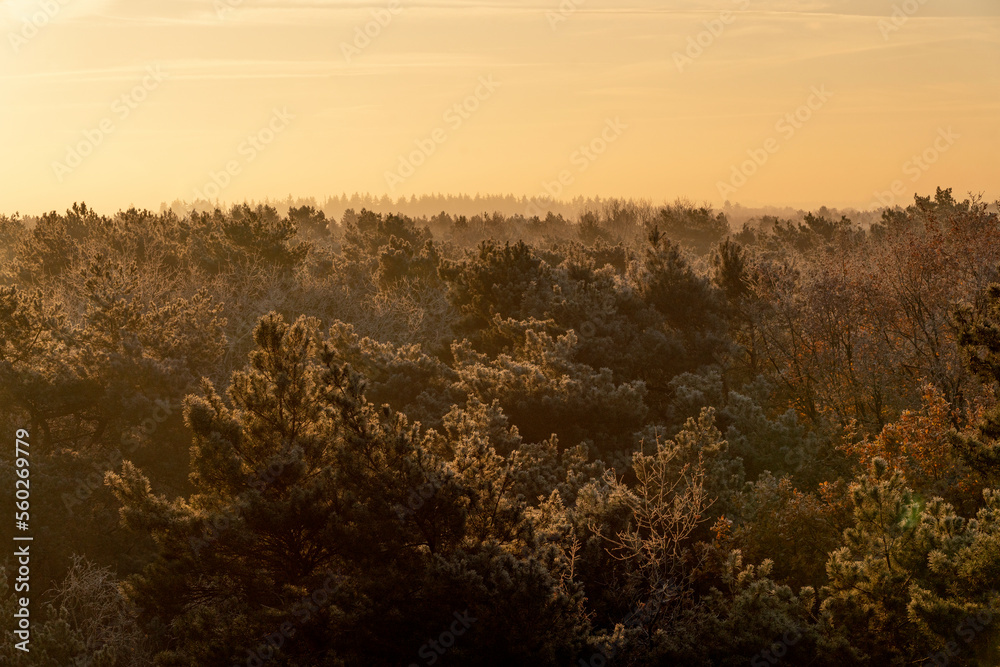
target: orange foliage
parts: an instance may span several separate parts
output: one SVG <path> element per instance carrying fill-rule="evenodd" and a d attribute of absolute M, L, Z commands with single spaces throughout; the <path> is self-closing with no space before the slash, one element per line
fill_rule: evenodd
<path fill-rule="evenodd" d="M 874 458 L 883 458 L 892 467 L 902 472 L 911 486 L 917 489 L 943 491 L 947 489 L 962 492 L 982 486 L 976 475 L 965 466 L 952 447 L 949 437 L 958 415 L 935 386 L 928 383 L 923 386 L 921 409 L 915 411 L 905 410 L 896 422 L 886 425 L 874 439 L 866 438 L 858 442 L 847 442 L 839 447 L 849 455 L 856 457 L 862 467 L 868 467 Z"/>

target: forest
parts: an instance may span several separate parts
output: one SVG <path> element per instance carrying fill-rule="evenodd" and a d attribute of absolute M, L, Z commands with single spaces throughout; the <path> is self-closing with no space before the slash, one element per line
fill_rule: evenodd
<path fill-rule="evenodd" d="M 439 666 L 955 666 L 1000 664 L 1000 224 L 996 203 L 940 189 L 861 220 L 826 210 L 734 219 L 707 206 L 605 200 L 578 214 L 421 214 L 348 208 L 334 217 L 315 206 L 236 205 L 226 209 L 96 212 L 81 202 L 63 213 L 0 215 L 0 475 L 5 514 L 1 560 L 2 665 L 324 667 Z M 30 561 L 30 590 L 19 589 L 14 489 L 30 473 Z M 30 652 L 16 648 L 16 615 L 30 597 Z"/>

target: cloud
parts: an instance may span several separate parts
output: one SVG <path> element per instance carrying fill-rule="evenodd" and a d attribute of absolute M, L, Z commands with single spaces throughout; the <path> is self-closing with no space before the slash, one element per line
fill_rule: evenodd
<path fill-rule="evenodd" d="M 20 26 L 26 21 L 32 22 L 41 27 L 50 23 L 62 23 L 104 15 L 114 4 L 113 0 L 54 0 L 44 3 L 39 0 L 7 0 L 1 5 L 0 16 L 0 30 L 7 31 Z"/>

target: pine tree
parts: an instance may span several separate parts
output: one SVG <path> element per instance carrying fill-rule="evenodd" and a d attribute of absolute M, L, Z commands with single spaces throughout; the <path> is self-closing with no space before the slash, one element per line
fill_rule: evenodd
<path fill-rule="evenodd" d="M 273 313 L 260 320 L 248 369 L 234 373 L 226 402 L 206 380 L 202 396 L 189 398 L 185 416 L 194 436 L 190 462 L 196 493 L 172 501 L 152 493 L 150 482 L 129 462 L 107 480 L 121 501 L 123 520 L 132 528 L 150 531 L 158 542 L 158 557 L 126 586 L 131 599 L 167 624 L 159 637 L 161 664 L 187 665 L 253 661 L 269 654 L 277 665 L 387 665 L 411 662 L 429 638 L 436 636 L 459 616 L 477 619 L 467 638 L 448 652 L 446 660 L 464 664 L 505 664 L 503 660 L 526 660 L 541 664 L 562 664 L 585 630 L 573 591 L 562 591 L 545 558 L 527 548 L 533 541 L 515 485 L 519 472 L 495 452 L 488 435 L 475 430 L 453 441 L 409 423 L 402 414 L 366 402 L 362 377 L 343 364 L 313 319 L 301 318 L 290 326 Z M 544 638 L 534 633 L 543 619 L 561 629 Z"/>
<path fill-rule="evenodd" d="M 892 470 L 884 460 L 875 458 L 867 474 L 851 485 L 850 492 L 853 501 L 854 525 L 844 532 L 844 546 L 833 552 L 827 564 L 829 584 L 824 591 L 823 610 L 832 617 L 834 623 L 850 629 L 857 648 L 867 655 L 872 665 L 908 665 L 914 656 L 929 652 L 930 645 L 919 640 L 907 613 L 910 597 L 910 588 L 915 576 L 921 576 L 926 568 L 927 548 L 918 538 L 921 508 L 899 472 Z"/>

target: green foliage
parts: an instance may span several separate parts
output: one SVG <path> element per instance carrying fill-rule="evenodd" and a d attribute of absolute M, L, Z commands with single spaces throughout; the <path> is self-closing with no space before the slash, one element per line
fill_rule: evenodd
<path fill-rule="evenodd" d="M 967 306 L 956 311 L 955 316 L 960 331 L 959 340 L 969 369 L 982 381 L 994 387 L 1000 384 L 1000 284 L 991 284 L 983 296 L 981 306 L 975 310 Z M 1000 423 L 1000 407 L 993 407 L 982 416 L 974 434 L 953 436 L 953 443 L 969 465 L 989 480 L 1000 481 Z"/>
<path fill-rule="evenodd" d="M 555 433 L 562 441 L 573 444 L 589 438 L 603 449 L 613 449 L 640 428 L 647 409 L 644 403 L 645 389 L 641 382 L 616 384 L 609 368 L 599 371 L 572 361 L 572 352 L 578 338 L 571 332 L 554 340 L 549 334 L 527 330 L 523 353 L 516 356 L 502 354 L 492 361 L 471 349 L 468 343 L 453 345 L 459 389 L 484 403 L 498 402 L 508 416 L 529 441 L 538 442 Z"/>
<path fill-rule="evenodd" d="M 294 623 L 298 636 L 279 654 L 290 664 L 333 664 L 334 655 L 362 665 L 366 656 L 383 655 L 388 662 L 405 659 L 435 618 L 447 618 L 448 600 L 466 600 L 473 616 L 487 613 L 484 598 L 464 591 L 484 589 L 521 608 L 520 624 L 530 603 L 520 595 L 562 609 L 538 614 L 575 614 L 574 605 L 553 598 L 555 582 L 543 567 L 503 553 L 500 546 L 526 540 L 523 500 L 513 494 L 515 472 L 479 432 L 466 433 L 450 443 L 433 433 L 423 435 L 400 414 L 365 402 L 360 376 L 342 364 L 314 320 L 301 319 L 289 326 L 273 313 L 262 320 L 253 334 L 257 345 L 247 370 L 235 373 L 229 390 L 230 408 L 207 382 L 204 397 L 189 399 L 186 417 L 195 437 L 190 461 L 196 494 L 173 501 L 152 494 L 150 482 L 129 462 L 107 480 L 123 503 L 122 518 L 132 528 L 152 531 L 159 547 L 156 559 L 129 584 L 130 595 L 152 613 L 171 620 L 158 660 L 166 664 L 196 664 L 237 658 L 285 623 Z M 307 616 L 298 604 L 313 591 L 326 590 L 332 572 L 338 585 L 326 605 Z M 399 626 L 415 612 L 417 606 L 428 606 L 426 623 Z M 518 650 L 548 661 L 555 649 L 539 645 Z M 443 583 L 421 587 L 417 598 L 403 594 L 425 578 Z M 479 582 L 494 567 L 507 572 L 499 580 Z M 428 498 L 413 502 L 414 489 L 431 488 Z M 547 593 L 513 592 L 523 586 L 549 588 Z M 579 622 L 566 619 L 567 631 L 579 632 Z M 511 590 L 495 589 L 503 580 Z M 449 463 L 440 456 L 452 452 Z"/>
<path fill-rule="evenodd" d="M 126 210 L 104 217 L 80 203 L 59 215 L 0 217 L 0 425 L 31 431 L 31 522 L 40 550 L 32 558 L 33 654 L 0 648 L 0 661 L 30 665 L 474 665 L 992 665 L 1000 662 L 1000 567 L 998 471 L 1000 351 L 1000 220 L 988 206 L 941 189 L 866 226 L 864 213 L 819 209 L 741 220 L 745 210 L 581 199 L 579 218 L 427 209 L 420 218 L 396 212 L 388 198 L 250 204 L 203 212 Z M 0 606 L 9 619 L 15 603 L 8 559 L 0 587 Z M 16 470 L 10 448 L 0 451 L 0 484 L 13 489 Z"/>
<path fill-rule="evenodd" d="M 700 254 L 706 254 L 713 246 L 721 241 L 731 230 L 725 213 L 714 214 L 712 210 L 706 207 L 697 208 L 677 202 L 660 210 L 658 223 L 666 236 L 680 244 L 690 246 Z"/>
<path fill-rule="evenodd" d="M 892 472 L 884 460 L 876 458 L 868 475 L 851 485 L 850 492 L 854 508 L 854 526 L 844 532 L 844 546 L 833 552 L 827 565 L 830 582 L 823 608 L 838 622 L 854 630 L 855 644 L 876 664 L 907 664 L 909 654 L 929 651 L 929 645 L 914 645 L 907 615 L 912 574 L 926 568 L 926 549 L 918 539 L 921 507 L 898 473 Z"/>

